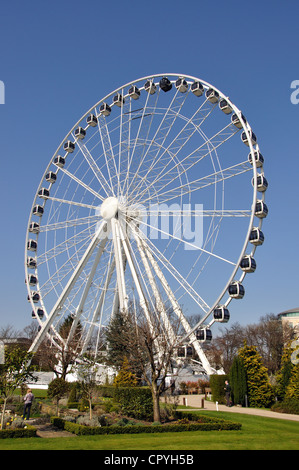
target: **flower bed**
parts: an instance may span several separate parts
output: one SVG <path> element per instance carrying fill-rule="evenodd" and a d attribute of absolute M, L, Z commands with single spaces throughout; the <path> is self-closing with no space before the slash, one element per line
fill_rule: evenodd
<path fill-rule="evenodd" d="M 37 429 L 33 426 L 27 425 L 26 427 L 22 428 L 8 429 L 4 429 L 0 430 L 0 439 L 9 438 L 21 438 L 26 437 L 24 438 L 31 437 L 36 437 L 36 433 Z"/>
<path fill-rule="evenodd" d="M 78 435 L 94 435 L 117 434 L 128 434 L 151 433 L 177 432 L 192 431 L 232 430 L 240 430 L 242 424 L 221 419 L 190 413 L 177 413 L 175 422 L 163 424 L 143 424 L 137 423 L 124 426 L 117 425 L 103 426 L 88 426 L 68 421 L 64 419 L 56 417 L 51 417 L 52 424 L 59 428 Z"/>

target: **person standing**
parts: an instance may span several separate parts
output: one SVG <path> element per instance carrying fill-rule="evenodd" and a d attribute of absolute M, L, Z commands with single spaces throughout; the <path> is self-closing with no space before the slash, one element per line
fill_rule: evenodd
<path fill-rule="evenodd" d="M 28 389 L 26 394 L 24 398 L 24 404 L 23 419 L 25 419 L 29 420 L 30 416 L 31 406 L 34 399 L 34 396 L 31 390 L 32 389 Z M 25 417 L 26 415 L 26 419 Z"/>
<path fill-rule="evenodd" d="M 231 388 L 228 381 L 226 379 L 225 384 L 225 388 L 224 386 L 226 401 L 226 406 L 230 406 L 231 404 L 230 400 L 231 394 Z"/>

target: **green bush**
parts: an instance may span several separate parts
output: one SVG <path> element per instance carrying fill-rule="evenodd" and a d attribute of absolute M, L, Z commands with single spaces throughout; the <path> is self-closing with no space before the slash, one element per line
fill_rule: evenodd
<path fill-rule="evenodd" d="M 35 427 L 27 425 L 27 427 L 25 428 L 10 429 L 6 429 L 0 430 L 0 439 L 9 438 L 37 437 L 36 436 L 36 431 L 37 431 Z"/>
<path fill-rule="evenodd" d="M 276 402 L 271 408 L 272 411 L 283 413 L 295 414 L 299 414 L 299 400 L 291 399 L 285 399 L 284 401 L 280 402 Z"/>
<path fill-rule="evenodd" d="M 137 419 L 152 419 L 153 409 L 153 404 L 151 391 L 149 388 L 131 387 L 116 387 L 114 394 L 114 400 L 120 404 L 121 410 L 124 414 L 133 417 Z"/>
<path fill-rule="evenodd" d="M 219 375 L 215 374 L 210 376 L 210 386 L 212 393 L 212 400 L 216 402 L 224 404 L 225 402 L 225 391 L 224 389 L 225 385 L 225 381 L 229 379 L 227 375 Z"/>

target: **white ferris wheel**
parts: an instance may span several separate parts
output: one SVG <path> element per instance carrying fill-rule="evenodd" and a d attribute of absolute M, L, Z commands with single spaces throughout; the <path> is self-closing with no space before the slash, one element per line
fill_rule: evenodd
<path fill-rule="evenodd" d="M 257 246 L 263 243 L 262 223 L 268 212 L 264 199 L 267 183 L 263 168 L 264 160 L 251 127 L 239 109 L 220 91 L 208 83 L 191 76 L 170 73 L 144 77 L 122 86 L 99 101 L 76 123 L 58 147 L 44 173 L 33 201 L 28 224 L 25 252 L 26 283 L 33 316 L 39 323 L 39 331 L 30 349 L 34 353 L 46 337 L 61 348 L 69 345 L 79 322 L 81 331 L 80 354 L 84 354 L 92 342 L 95 352 L 105 328 L 116 311 L 128 309 L 128 305 L 142 309 L 149 321 L 153 311 L 169 326 L 169 315 L 174 313 L 180 321 L 184 332 L 178 339 L 178 356 L 184 356 L 190 344 L 197 354 L 205 371 L 210 374 L 212 369 L 202 349 L 202 343 L 212 339 L 211 327 L 216 322 L 227 322 L 230 317 L 228 307 L 232 299 L 241 299 L 245 292 L 243 282 L 246 274 L 256 270 L 254 255 Z M 60 326 L 70 314 L 73 320 L 67 340 L 60 335 Z M 195 326 L 188 321 L 191 315 L 201 315 Z"/>

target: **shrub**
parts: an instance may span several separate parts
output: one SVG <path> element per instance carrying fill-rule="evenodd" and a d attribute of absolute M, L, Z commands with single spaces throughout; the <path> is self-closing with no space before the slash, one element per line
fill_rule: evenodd
<path fill-rule="evenodd" d="M 153 404 L 151 391 L 149 388 L 129 387 L 123 388 L 116 388 L 115 390 L 114 399 L 120 404 L 121 410 L 124 414 L 133 417 L 137 419 L 152 419 L 153 409 Z"/>
<path fill-rule="evenodd" d="M 219 375 L 215 374 L 210 376 L 210 386 L 212 393 L 212 400 L 219 403 L 225 403 L 225 393 L 224 389 L 225 385 L 225 381 L 229 379 L 227 375 Z"/>
<path fill-rule="evenodd" d="M 35 427 L 27 425 L 27 427 L 14 429 L 6 429 L 0 430 L 0 439 L 9 438 L 15 438 L 32 437 L 36 437 L 36 431 L 37 431 Z"/>
<path fill-rule="evenodd" d="M 271 408 L 272 411 L 283 413 L 298 414 L 299 414 L 299 400 L 291 399 L 285 399 L 284 401 L 280 402 L 276 402 Z"/>

